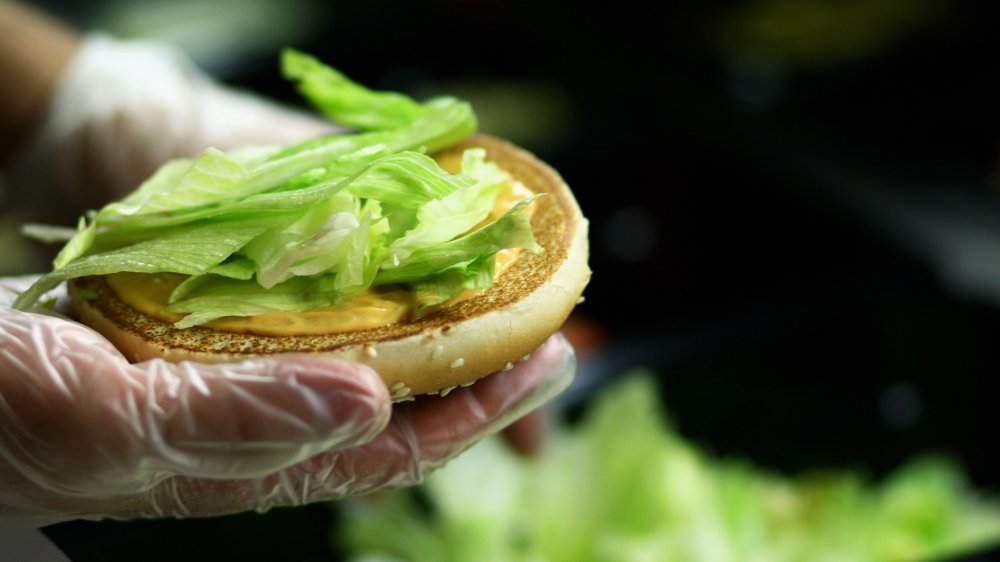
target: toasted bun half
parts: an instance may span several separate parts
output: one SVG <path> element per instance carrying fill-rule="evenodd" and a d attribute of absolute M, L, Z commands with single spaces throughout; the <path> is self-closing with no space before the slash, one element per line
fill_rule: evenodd
<path fill-rule="evenodd" d="M 426 314 L 422 317 L 372 329 L 317 335 L 273 336 L 226 332 L 203 327 L 176 329 L 171 324 L 139 312 L 123 302 L 102 277 L 87 277 L 70 281 L 70 293 L 87 291 L 88 299 L 73 299 L 80 320 L 105 336 L 132 362 L 160 357 L 170 361 L 228 362 L 281 353 L 305 353 L 322 354 L 366 364 L 378 372 L 397 400 L 412 395 L 442 392 L 504 369 L 531 353 L 559 329 L 579 300 L 591 274 L 588 265 L 587 223 L 567 185 L 554 170 L 527 152 L 504 141 L 480 135 L 445 151 L 454 153 L 472 147 L 484 147 L 489 158 L 534 192 L 549 194 L 536 200 L 532 222 L 537 241 L 544 249 L 543 253 L 520 252 L 514 262 L 503 271 L 489 290 Z"/>

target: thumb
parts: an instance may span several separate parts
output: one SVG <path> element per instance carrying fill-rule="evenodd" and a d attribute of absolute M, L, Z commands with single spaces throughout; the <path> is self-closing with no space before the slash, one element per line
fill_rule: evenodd
<path fill-rule="evenodd" d="M 379 376 L 365 366 L 316 356 L 292 355 L 237 363 L 208 365 L 186 362 L 174 364 L 156 360 L 134 366 L 130 386 L 138 401 L 144 402 L 131 421 L 152 471 L 210 478 L 250 478 L 272 473 L 324 451 L 354 446 L 369 441 L 386 426 L 391 413 L 391 401 Z M 153 473 L 146 482 L 159 480 Z"/>

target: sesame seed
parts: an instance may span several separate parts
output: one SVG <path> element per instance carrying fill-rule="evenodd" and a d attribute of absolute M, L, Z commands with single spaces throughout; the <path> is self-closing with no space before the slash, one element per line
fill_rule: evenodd
<path fill-rule="evenodd" d="M 391 395 L 394 401 L 400 401 L 405 398 L 411 394 L 411 388 L 407 386 L 403 383 L 397 383 L 397 385 L 394 385 L 392 389 L 393 391 Z"/>
<path fill-rule="evenodd" d="M 507 362 L 503 368 L 502 370 L 504 371 L 508 371 L 512 369 L 513 369 L 514 365 L 512 362 Z"/>
<path fill-rule="evenodd" d="M 365 352 L 368 357 L 373 358 L 377 357 L 378 353 L 376 349 L 372 346 L 371 347 L 370 345 L 365 347 Z"/>
<path fill-rule="evenodd" d="M 446 396 L 453 390 L 457 388 L 457 385 L 453 385 L 445 388 L 440 391 L 440 396 L 442 397 Z"/>
<path fill-rule="evenodd" d="M 452 362 L 450 366 L 451 368 L 456 369 L 463 366 L 465 363 L 464 358 L 460 357 Z"/>

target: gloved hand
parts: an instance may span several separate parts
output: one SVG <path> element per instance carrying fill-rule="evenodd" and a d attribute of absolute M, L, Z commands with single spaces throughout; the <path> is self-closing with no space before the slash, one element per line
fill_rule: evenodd
<path fill-rule="evenodd" d="M 224 86 L 203 74 L 183 53 L 160 43 L 117 40 L 97 34 L 84 37 L 54 91 L 47 111 L 34 132 L 4 166 L 14 204 L 23 209 L 48 211 L 45 221 L 73 224 L 82 210 L 96 208 L 135 189 L 139 184 L 169 158 L 195 155 L 210 146 L 224 150 L 245 145 L 287 144 L 337 131 L 333 125 L 308 114 Z"/>
<path fill-rule="evenodd" d="M 293 356 L 221 365 L 172 364 L 157 360 L 132 365 L 95 331 L 67 319 L 8 309 L 14 292 L 31 280 L 4 279 L 0 281 L 0 526 L 39 526 L 75 518 L 86 519 L 216 515 L 331 499 L 420 482 L 423 476 L 475 442 L 541 405 L 570 384 L 575 368 L 573 351 L 561 336 L 554 337 L 527 361 L 442 397 L 430 397 L 392 406 L 388 392 L 375 373 L 360 365 L 314 356 Z M 57 310 L 65 310 L 66 298 L 62 293 Z"/>
<path fill-rule="evenodd" d="M 314 356 L 290 356 L 222 365 L 174 364 L 158 361 L 131 364 L 97 333 L 68 319 L 10 310 L 13 292 L 2 287 L 25 288 L 30 279 L 0 281 L 0 525 L 37 526 L 72 519 L 215 515 L 330 499 L 419 482 L 425 474 L 486 435 L 493 433 L 540 405 L 569 384 L 574 372 L 574 352 L 561 336 L 551 339 L 531 360 L 447 396 L 394 405 L 377 375 L 363 366 Z M 309 116 L 221 86 L 202 75 L 179 53 L 160 45 L 118 42 L 99 35 L 86 38 L 54 93 L 50 109 L 26 145 L 7 162 L 6 173 L 13 201 L 23 208 L 63 210 L 44 218 L 68 225 L 83 209 L 96 207 L 128 191 L 169 157 L 198 154 L 204 148 L 292 142 L 334 131 L 332 126 Z M 67 310 L 63 293 L 57 310 Z"/>

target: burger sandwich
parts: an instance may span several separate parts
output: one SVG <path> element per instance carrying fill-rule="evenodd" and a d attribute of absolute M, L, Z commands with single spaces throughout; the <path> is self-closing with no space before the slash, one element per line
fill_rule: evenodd
<path fill-rule="evenodd" d="M 353 132 L 312 139 L 293 146 L 253 146 L 225 152 L 210 148 L 194 158 L 169 161 L 126 197 L 82 218 L 54 262 L 54 268 L 18 297 L 14 308 L 33 310 L 45 293 L 66 281 L 78 319 L 101 333 L 133 362 L 159 357 L 171 361 L 224 362 L 280 353 L 317 353 L 365 363 L 377 371 L 397 401 L 421 394 L 442 394 L 494 372 L 510 368 L 556 332 L 579 300 L 590 275 L 587 263 L 587 223 L 568 187 L 554 170 L 525 151 L 503 140 L 475 134 L 476 118 L 468 103 L 447 96 L 420 103 L 402 94 L 368 90 L 307 54 L 287 49 L 282 58 L 283 71 L 318 110 Z M 32 226 L 28 233 L 48 240 L 61 237 L 59 228 Z"/>

